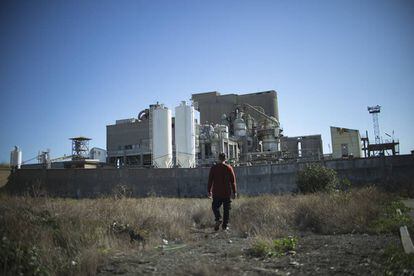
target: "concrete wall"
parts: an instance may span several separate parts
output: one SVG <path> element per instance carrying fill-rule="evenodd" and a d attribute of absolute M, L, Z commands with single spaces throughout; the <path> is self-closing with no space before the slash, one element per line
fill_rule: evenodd
<path fill-rule="evenodd" d="M 299 141 L 301 144 L 301 148 L 300 153 L 301 157 L 310 158 L 315 157 L 313 158 L 319 159 L 323 154 L 322 138 L 321 135 L 310 135 L 306 136 L 298 136 L 294 137 L 282 136 L 280 140 L 281 144 L 281 149 L 284 155 L 289 158 L 299 158 Z"/>
<path fill-rule="evenodd" d="M 13 174 L 5 190 L 13 194 L 22 194 L 29 193 L 42 194 L 46 193 L 51 196 L 74 197 L 74 198 L 103 196 L 111 194 L 122 186 L 135 197 L 140 197 L 152 195 L 174 197 L 201 197 L 206 195 L 206 190 L 209 168 L 181 169 L 107 169 L 102 168 L 85 170 L 77 169 L 60 169 L 38 170 L 22 169 Z M 414 171 L 414 156 L 409 154 L 404 156 L 384 157 L 378 157 L 366 159 L 340 160 L 332 160 L 324 162 L 326 166 L 335 169 L 340 177 L 349 179 L 355 185 L 375 184 L 380 185 L 403 185 L 409 187 L 413 187 Z M 294 192 L 296 188 L 296 176 L 298 171 L 306 166 L 306 163 L 294 163 L 290 164 L 283 164 L 263 165 L 251 167 L 235 167 L 239 193 L 247 195 L 257 195 L 266 193 L 279 194 Z"/>
<path fill-rule="evenodd" d="M 10 168 L 0 168 L 0 187 L 4 186 L 7 183 L 9 175 L 10 175 Z"/>
<path fill-rule="evenodd" d="M 211 92 L 195 94 L 192 94 L 192 100 L 197 103 L 197 110 L 200 111 L 200 123 L 221 123 L 222 114 L 228 114 L 234 111 L 236 106 L 245 103 L 255 106 L 261 106 L 267 115 L 272 116 L 279 120 L 277 96 L 276 91 L 269 91 L 239 95 L 235 94 L 230 94 L 222 95 L 217 92 Z"/>
<path fill-rule="evenodd" d="M 150 153 L 149 138 L 149 119 L 145 119 L 141 121 L 130 122 L 111 125 L 106 126 L 107 151 L 108 157 L 128 155 L 140 153 Z M 125 146 L 131 146 L 131 149 L 125 149 Z"/>
<path fill-rule="evenodd" d="M 344 151 L 346 152 L 346 148 L 343 150 L 343 146 L 348 148 L 346 156 L 351 155 L 356 158 L 363 156 L 361 154 L 362 150 L 360 134 L 358 130 L 349 129 L 345 128 L 333 127 L 331 126 L 330 128 L 332 144 L 332 158 L 342 158 Z"/>

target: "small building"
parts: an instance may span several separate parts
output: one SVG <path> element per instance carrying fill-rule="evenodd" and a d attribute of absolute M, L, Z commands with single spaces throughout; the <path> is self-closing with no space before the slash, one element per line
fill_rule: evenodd
<path fill-rule="evenodd" d="M 95 159 L 102 163 L 106 163 L 107 154 L 106 150 L 97 147 L 93 147 L 90 151 L 89 154 L 89 158 L 91 159 Z"/>
<path fill-rule="evenodd" d="M 144 165 L 151 166 L 150 133 L 150 120 L 146 117 L 141 120 L 133 119 L 117 120 L 115 125 L 107 125 L 107 162 L 114 165 L 118 163 L 122 166 Z"/>
<path fill-rule="evenodd" d="M 298 159 L 298 158 L 310 160 L 319 160 L 323 155 L 322 136 L 319 134 L 317 135 L 298 136 L 294 137 L 283 136 L 280 138 L 282 157 L 285 159 Z"/>
<path fill-rule="evenodd" d="M 330 129 L 331 133 L 332 145 L 332 157 L 333 159 L 354 157 L 359 158 L 361 157 L 362 148 L 361 143 L 361 138 L 360 134 L 358 130 L 351 129 L 331 126 Z"/>

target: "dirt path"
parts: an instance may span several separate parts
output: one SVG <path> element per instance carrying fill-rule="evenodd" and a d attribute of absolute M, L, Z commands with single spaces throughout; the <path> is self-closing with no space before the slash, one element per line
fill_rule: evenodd
<path fill-rule="evenodd" d="M 179 243 L 171 244 L 162 249 L 153 249 L 145 251 L 137 250 L 130 253 L 118 253 L 112 256 L 107 263 L 99 269 L 99 275 L 111 275 L 115 274 L 134 275 L 140 274 L 155 275 L 274 275 L 382 275 L 384 270 L 381 262 L 381 256 L 385 248 L 391 244 L 398 244 L 398 237 L 386 235 L 375 236 L 365 235 L 322 235 L 306 234 L 299 238 L 296 254 L 280 257 L 262 258 L 253 258 L 245 253 L 250 246 L 252 239 L 239 237 L 222 231 L 216 233 L 208 230 L 195 230 L 192 234 L 194 242 L 187 244 Z"/>

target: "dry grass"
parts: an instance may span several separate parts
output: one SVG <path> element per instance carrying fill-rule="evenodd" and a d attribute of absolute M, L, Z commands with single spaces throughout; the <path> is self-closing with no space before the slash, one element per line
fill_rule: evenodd
<path fill-rule="evenodd" d="M 128 224 L 147 239 L 146 249 L 138 250 L 149 250 L 160 243 L 162 239 L 191 242 L 190 230 L 194 227 L 203 228 L 212 227 L 213 217 L 210 209 L 211 201 L 207 199 L 173 199 L 169 198 L 119 199 L 108 198 L 75 200 L 67 199 L 19 197 L 11 197 L 2 195 L 0 199 L 0 210 L 1 266 L 0 274 L 42 274 L 43 272 L 53 274 L 94 274 L 99 264 L 103 262 L 106 254 L 110 254 L 115 251 L 137 250 L 137 243 L 131 243 L 128 234 L 114 234 L 109 226 L 115 221 L 124 224 Z M 344 193 L 285 196 L 264 196 L 238 199 L 233 202 L 231 214 L 231 230 L 241 235 L 265 238 L 278 238 L 297 231 L 309 230 L 318 233 L 334 233 L 367 232 L 371 223 L 381 211 L 383 203 L 391 200 L 388 196 L 372 188 L 367 188 Z"/>

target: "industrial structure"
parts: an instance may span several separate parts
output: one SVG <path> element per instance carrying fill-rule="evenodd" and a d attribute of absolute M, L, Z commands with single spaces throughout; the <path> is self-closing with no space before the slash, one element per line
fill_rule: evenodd
<path fill-rule="evenodd" d="M 281 151 L 283 160 L 289 160 L 294 159 L 294 160 L 298 159 L 311 161 L 315 160 L 319 160 L 323 158 L 323 150 L 322 139 L 321 135 L 311 135 L 307 136 L 303 136 L 293 137 L 281 136 Z"/>
<path fill-rule="evenodd" d="M 195 112 L 194 107 L 187 105 L 185 101 L 183 101 L 180 106 L 175 107 L 175 141 L 176 163 L 177 167 L 192 168 L 196 166 L 196 129 Z"/>
<path fill-rule="evenodd" d="M 13 150 L 11 151 L 10 158 L 10 164 L 12 168 L 16 169 L 20 169 L 22 164 L 22 152 L 19 148 L 18 146 L 15 146 Z"/>
<path fill-rule="evenodd" d="M 50 150 L 40 151 L 36 157 L 22 162 L 22 151 L 17 146 L 11 153 L 10 163 L 16 170 L 22 165 L 26 168 L 91 168 L 104 167 L 189 168 L 210 166 L 217 160 L 219 152 L 224 152 L 228 158 L 228 162 L 236 166 L 298 162 L 304 162 L 334 159 L 361 158 L 363 150 L 365 157 L 381 155 L 399 155 L 399 143 L 394 137 L 386 133 L 392 140 L 382 140 L 380 136 L 378 118 L 381 109 L 379 105 L 368 108 L 369 113 L 373 115 L 375 143 L 371 145 L 366 132 L 366 137 L 361 137 L 358 130 L 331 126 L 332 154 L 324 155 L 321 134 L 290 137 L 283 134 L 279 118 L 277 92 L 272 90 L 241 95 L 235 94 L 221 95 L 218 91 L 192 94 L 190 104 L 183 101 L 174 109 L 175 113 L 173 118 L 172 110 L 158 102 L 139 112 L 136 117 L 118 120 L 113 124 L 106 126 L 106 150 L 95 147 L 89 150 L 89 138 L 81 136 L 72 138 L 71 155 L 51 159 Z M 25 164 L 34 159 L 38 159 L 38 164 Z"/>
<path fill-rule="evenodd" d="M 100 163 L 106 163 L 107 155 L 107 154 L 106 150 L 101 148 L 95 147 L 93 147 L 89 152 L 89 158 L 92 159 L 99 160 Z"/>
<path fill-rule="evenodd" d="M 362 146 L 361 145 L 361 138 L 360 134 L 358 130 L 351 129 L 331 126 L 330 128 L 332 143 L 332 159 L 343 158 L 350 158 L 354 157 L 357 158 L 361 157 Z"/>
<path fill-rule="evenodd" d="M 363 148 L 364 153 L 365 157 L 375 156 L 394 155 L 399 154 L 399 141 L 394 139 L 394 137 L 388 134 L 386 135 L 393 139 L 391 140 L 388 139 L 384 142 L 380 134 L 379 119 L 379 115 L 381 111 L 381 106 L 377 105 L 375 106 L 367 107 L 368 113 L 372 114 L 373 120 L 373 124 L 375 140 L 374 144 L 370 143 L 368 136 L 368 131 L 366 131 L 366 137 L 362 138 Z"/>
<path fill-rule="evenodd" d="M 171 114 L 171 110 L 159 103 L 151 105 L 146 109 L 140 112 L 136 118 L 117 120 L 115 124 L 107 126 L 107 145 L 108 163 L 117 166 L 129 166 L 167 168 L 175 167 L 188 168 L 199 166 L 208 166 L 215 162 L 219 153 L 224 152 L 228 157 L 229 162 L 240 165 L 279 162 L 288 159 L 302 158 L 309 160 L 319 160 L 323 155 L 321 135 L 315 135 L 296 137 L 284 137 L 280 126 L 277 101 L 277 94 L 274 90 L 242 95 L 232 94 L 222 95 L 217 92 L 198 93 L 192 95 L 192 105 L 183 102 L 175 108 L 175 118 Z M 195 118 L 198 111 L 200 116 L 200 123 Z"/>

